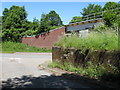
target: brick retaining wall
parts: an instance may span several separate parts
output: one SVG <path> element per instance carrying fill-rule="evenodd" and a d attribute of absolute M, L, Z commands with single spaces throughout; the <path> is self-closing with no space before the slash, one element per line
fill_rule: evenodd
<path fill-rule="evenodd" d="M 56 41 L 58 41 L 59 38 L 64 35 L 65 31 L 65 27 L 62 27 L 57 29 L 51 30 L 48 32 L 47 33 L 32 37 L 26 37 L 22 38 L 22 43 L 27 44 L 31 46 L 33 46 L 41 48 L 45 48 L 52 49 L 52 47 Z"/>

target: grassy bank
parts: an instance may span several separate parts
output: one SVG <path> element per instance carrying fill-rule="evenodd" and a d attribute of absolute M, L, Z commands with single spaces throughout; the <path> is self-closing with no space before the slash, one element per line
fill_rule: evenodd
<path fill-rule="evenodd" d="M 43 48 L 39 48 L 31 46 L 26 45 L 21 43 L 9 42 L 2 42 L 1 44 L 0 42 L 0 47 L 1 47 L 0 51 L 2 51 L 4 53 L 9 53 L 22 52 L 51 52 L 51 50 Z"/>
<path fill-rule="evenodd" d="M 66 36 L 60 39 L 55 45 L 56 46 L 61 46 L 65 48 L 71 48 L 71 47 L 79 49 L 89 49 L 89 48 L 93 50 L 104 50 L 102 49 L 107 50 L 117 50 L 118 48 L 118 36 L 113 32 L 106 32 L 102 33 L 92 32 L 93 33 L 89 33 L 88 37 L 84 38 L 80 38 L 80 37 L 74 35 L 70 37 L 66 37 Z"/>
<path fill-rule="evenodd" d="M 71 72 L 73 72 L 85 77 L 97 79 L 102 80 L 113 82 L 118 83 L 120 83 L 119 79 L 117 78 L 120 78 L 120 73 L 118 68 L 113 66 L 109 65 L 109 68 L 111 68 L 109 71 L 107 68 L 100 64 L 99 65 L 95 65 L 90 62 L 87 62 L 87 66 L 86 67 L 78 66 L 76 67 L 70 63 L 66 62 L 62 63 L 56 61 L 55 63 L 55 61 L 51 63 L 47 66 L 54 68 L 58 68 Z"/>

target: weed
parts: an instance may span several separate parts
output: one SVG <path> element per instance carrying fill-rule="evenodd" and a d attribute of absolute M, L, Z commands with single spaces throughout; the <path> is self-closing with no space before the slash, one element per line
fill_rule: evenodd
<path fill-rule="evenodd" d="M 73 47 L 79 49 L 89 49 L 89 48 L 93 50 L 117 50 L 118 48 L 118 39 L 117 35 L 113 32 L 109 32 L 107 31 L 103 33 L 101 33 L 93 32 L 89 33 L 88 37 L 84 38 L 80 38 L 80 37 L 74 35 L 74 36 L 69 37 L 65 36 L 60 39 L 55 45 L 56 46 L 61 46 L 65 48 L 69 48 Z"/>
<path fill-rule="evenodd" d="M 2 50 L 3 54 L 5 52 L 9 53 L 18 52 L 51 52 L 51 50 L 43 48 L 39 48 L 31 46 L 29 46 L 25 44 L 13 42 L 8 41 L 10 42 L 4 42 L 0 43 L 0 47 L 1 45 L 2 47 L 0 51 Z"/>
<path fill-rule="evenodd" d="M 115 77 L 115 75 L 113 75 L 113 74 L 113 72 L 112 72 L 109 71 L 102 65 L 101 64 L 95 65 L 93 63 L 89 62 L 85 63 L 88 65 L 85 67 L 79 66 L 75 67 L 73 64 L 66 62 L 63 63 L 63 64 L 59 62 L 56 61 L 55 63 L 55 61 L 51 63 L 47 66 L 54 68 L 60 68 L 64 70 L 67 70 L 68 71 L 77 73 L 83 76 L 90 77 L 90 78 L 103 79 L 105 80 L 106 79 L 106 80 L 111 78 L 109 77 L 112 77 L 111 75 L 112 75 L 114 76 L 113 77 L 113 78 L 116 77 L 114 78 L 118 77 L 118 74 L 120 73 L 117 72 Z M 117 68 L 111 65 L 110 65 L 112 69 L 113 67 L 113 70 L 112 71 L 114 70 L 115 72 L 114 73 L 118 70 L 117 69 Z M 105 78 L 106 76 L 107 78 Z"/>

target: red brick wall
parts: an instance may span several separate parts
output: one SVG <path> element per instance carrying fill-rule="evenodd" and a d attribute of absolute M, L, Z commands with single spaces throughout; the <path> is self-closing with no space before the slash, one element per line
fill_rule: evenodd
<path fill-rule="evenodd" d="M 52 49 L 52 47 L 56 41 L 58 41 L 60 37 L 64 35 L 65 31 L 65 28 L 63 27 L 56 29 L 50 31 L 50 32 L 43 34 L 33 37 L 26 37 L 22 38 L 22 43 L 27 44 L 31 46 L 34 46 L 42 48 L 47 48 Z"/>

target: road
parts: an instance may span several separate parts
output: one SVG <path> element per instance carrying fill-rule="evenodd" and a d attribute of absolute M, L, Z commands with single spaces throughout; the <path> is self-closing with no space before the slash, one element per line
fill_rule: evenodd
<path fill-rule="evenodd" d="M 0 56 L 0 58 L 3 58 L 0 61 L 1 64 L 0 65 L 2 68 L 0 71 L 0 77 L 3 83 L 2 84 L 3 88 L 7 87 L 10 88 L 70 88 L 88 88 L 87 86 L 80 84 L 74 81 L 66 80 L 68 79 L 63 78 L 60 76 L 53 75 L 53 73 L 45 70 L 40 70 L 38 69 L 38 65 L 52 60 L 52 55 L 48 53 L 47 54 L 43 53 L 39 54 L 23 53 L 17 53 L 15 54 L 2 54 L 2 56 Z"/>

